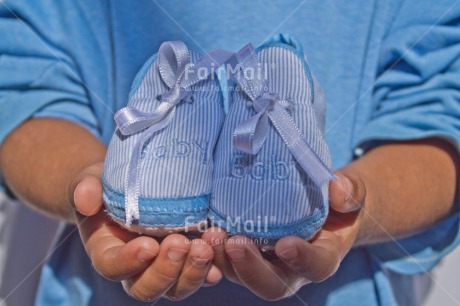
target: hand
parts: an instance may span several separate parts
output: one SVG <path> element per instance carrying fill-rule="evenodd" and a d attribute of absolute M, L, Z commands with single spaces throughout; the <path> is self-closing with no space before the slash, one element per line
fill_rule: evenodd
<path fill-rule="evenodd" d="M 214 263 L 223 271 L 225 276 L 234 282 L 245 286 L 255 294 L 266 300 L 278 300 L 293 295 L 304 285 L 310 282 L 320 282 L 330 277 L 335 273 L 344 257 L 350 250 L 356 239 L 360 223 L 366 192 L 364 182 L 357 176 L 345 170 L 336 174 L 340 179 L 331 182 L 329 194 L 330 200 L 330 213 L 322 230 L 310 241 L 292 236 L 282 238 L 276 243 L 275 252 L 278 258 L 270 261 L 264 258 L 257 247 L 249 238 L 241 236 L 235 236 L 228 238 L 224 230 L 214 228 L 210 229 L 201 237 L 214 247 Z"/>
<path fill-rule="evenodd" d="M 135 298 L 142 301 L 151 301 L 164 297 L 174 300 L 181 300 L 191 295 L 203 285 L 212 285 L 218 283 L 223 274 L 212 264 L 213 254 L 212 248 L 202 239 L 195 239 L 191 241 L 183 235 L 174 234 L 165 238 L 160 242 L 151 237 L 137 235 L 124 229 L 112 221 L 102 209 L 102 192 L 101 175 L 103 167 L 101 162 L 85 169 L 71 185 L 69 194 L 71 201 L 78 212 L 76 213 L 78 226 L 83 243 L 95 269 L 106 278 L 113 281 L 121 281 L 126 292 Z"/>

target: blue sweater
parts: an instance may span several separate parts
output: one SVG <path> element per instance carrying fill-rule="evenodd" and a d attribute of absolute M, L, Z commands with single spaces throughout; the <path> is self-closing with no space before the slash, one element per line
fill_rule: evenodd
<path fill-rule="evenodd" d="M 414 139 L 436 136 L 444 138 L 458 148 L 460 141 L 460 4 L 454 0 L 420 1 L 412 0 L 300 1 L 153 1 L 141 0 L 83 1 L 71 0 L 5 1 L 0 3 L 0 143 L 18 124 L 31 117 L 54 117 L 67 119 L 80 124 L 108 143 L 114 129 L 113 113 L 126 104 L 132 80 L 144 62 L 166 40 L 183 40 L 192 48 L 202 53 L 212 48 L 236 50 L 249 42 L 257 45 L 278 32 L 289 33 L 301 41 L 312 67 L 327 96 L 326 139 L 331 150 L 334 167 L 338 168 L 345 165 L 358 155 L 383 141 Z M 424 232 L 402 240 L 352 250 L 344 260 L 336 275 L 324 282 L 303 287 L 295 297 L 278 302 L 287 305 L 418 305 L 414 274 L 431 269 L 459 242 L 459 215 L 456 213 Z M 71 233 L 43 270 L 37 305 L 135 305 L 134 301 L 126 296 L 120 284 L 108 282 L 94 272 L 73 227 L 69 225 L 63 237 Z M 216 287 L 203 289 L 184 302 L 192 304 L 227 305 L 264 303 L 245 288 L 224 281 Z"/>

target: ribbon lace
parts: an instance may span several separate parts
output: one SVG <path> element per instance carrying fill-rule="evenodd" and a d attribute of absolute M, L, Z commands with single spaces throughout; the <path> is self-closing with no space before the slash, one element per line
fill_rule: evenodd
<path fill-rule="evenodd" d="M 304 137 L 285 108 L 290 102 L 281 98 L 277 94 L 268 92 L 266 84 L 261 74 L 249 76 L 243 70 L 250 68 L 257 72 L 261 65 L 255 52 L 251 44 L 249 44 L 236 53 L 229 62 L 233 67 L 233 77 L 252 102 L 252 106 L 257 113 L 246 120 L 238 124 L 234 131 L 233 138 L 233 146 L 239 150 L 251 154 L 257 154 L 262 147 L 269 133 L 269 122 L 271 122 L 298 163 L 319 188 L 324 183 L 335 178 L 334 174 L 324 163 Z"/>
<path fill-rule="evenodd" d="M 125 203 L 126 225 L 130 226 L 133 220 L 139 220 L 140 171 L 140 167 L 142 159 L 142 151 L 147 141 L 154 133 L 163 129 L 169 125 L 174 117 L 176 108 L 180 101 L 184 100 L 192 94 L 192 86 L 207 78 L 218 67 L 229 59 L 233 53 L 218 49 L 208 52 L 195 63 L 190 62 L 189 50 L 183 42 L 179 41 L 164 42 L 160 47 L 158 54 L 158 67 L 161 78 L 170 90 L 161 96 L 159 106 L 151 113 L 143 112 L 133 107 L 128 106 L 120 110 L 115 114 L 114 118 L 118 128 L 123 135 L 131 135 L 140 132 L 142 132 L 139 138 L 135 144 L 129 162 L 125 186 Z"/>

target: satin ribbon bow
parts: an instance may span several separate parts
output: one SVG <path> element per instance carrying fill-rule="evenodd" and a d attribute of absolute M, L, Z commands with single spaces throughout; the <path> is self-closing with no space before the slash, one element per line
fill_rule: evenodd
<path fill-rule="evenodd" d="M 269 133 L 269 121 L 271 122 L 298 163 L 319 188 L 324 183 L 335 178 L 333 173 L 312 148 L 295 124 L 289 113 L 286 109 L 290 102 L 281 98 L 276 94 L 268 92 L 266 83 L 261 69 L 261 65 L 255 52 L 251 44 L 249 44 L 235 54 L 229 62 L 235 72 L 233 76 L 242 89 L 252 102 L 253 108 L 257 113 L 246 120 L 238 124 L 234 131 L 233 138 L 233 147 L 239 150 L 251 154 L 257 154 L 263 145 Z M 252 69 L 252 73 L 247 73 L 248 69 Z"/>
<path fill-rule="evenodd" d="M 233 54 L 227 51 L 216 49 L 207 53 L 195 63 L 191 63 L 189 51 L 185 44 L 180 41 L 164 42 L 160 47 L 158 54 L 158 67 L 160 75 L 162 79 L 170 90 L 161 95 L 160 103 L 156 109 L 150 113 L 143 112 L 133 107 L 128 106 L 120 110 L 115 114 L 114 119 L 122 135 L 131 135 L 140 132 L 142 132 L 139 138 L 135 144 L 129 162 L 127 175 L 125 185 L 125 203 L 126 225 L 130 226 L 133 220 L 139 220 L 139 209 L 140 179 L 139 175 L 142 156 L 142 151 L 147 141 L 154 133 L 163 129 L 169 125 L 174 117 L 175 111 L 178 104 L 193 93 L 192 86 L 205 79 L 212 73 L 222 64 L 228 60 Z"/>

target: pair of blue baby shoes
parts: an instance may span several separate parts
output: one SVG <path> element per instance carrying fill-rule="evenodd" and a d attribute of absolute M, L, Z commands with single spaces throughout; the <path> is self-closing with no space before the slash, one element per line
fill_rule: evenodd
<path fill-rule="evenodd" d="M 328 182 L 335 177 L 331 170 L 331 158 L 323 136 L 325 113 L 325 99 L 322 91 L 309 69 L 300 44 L 289 36 L 279 35 L 255 50 L 250 44 L 235 53 L 222 50 L 213 50 L 202 56 L 188 49 L 184 43 L 177 41 L 162 43 L 157 55 L 148 60 L 135 78 L 127 106 L 114 114 L 117 127 L 109 146 L 103 174 L 104 200 L 107 212 L 116 222 L 135 232 L 160 237 L 176 232 L 197 232 L 212 224 L 225 229 L 231 234 L 241 234 L 255 238 L 277 239 L 291 234 L 307 239 L 313 237 L 323 224 L 328 213 Z M 224 110 L 224 97 L 221 84 L 225 84 L 225 92 L 231 104 L 227 115 Z M 216 72 L 220 65 L 224 65 L 227 79 L 218 78 Z"/>

